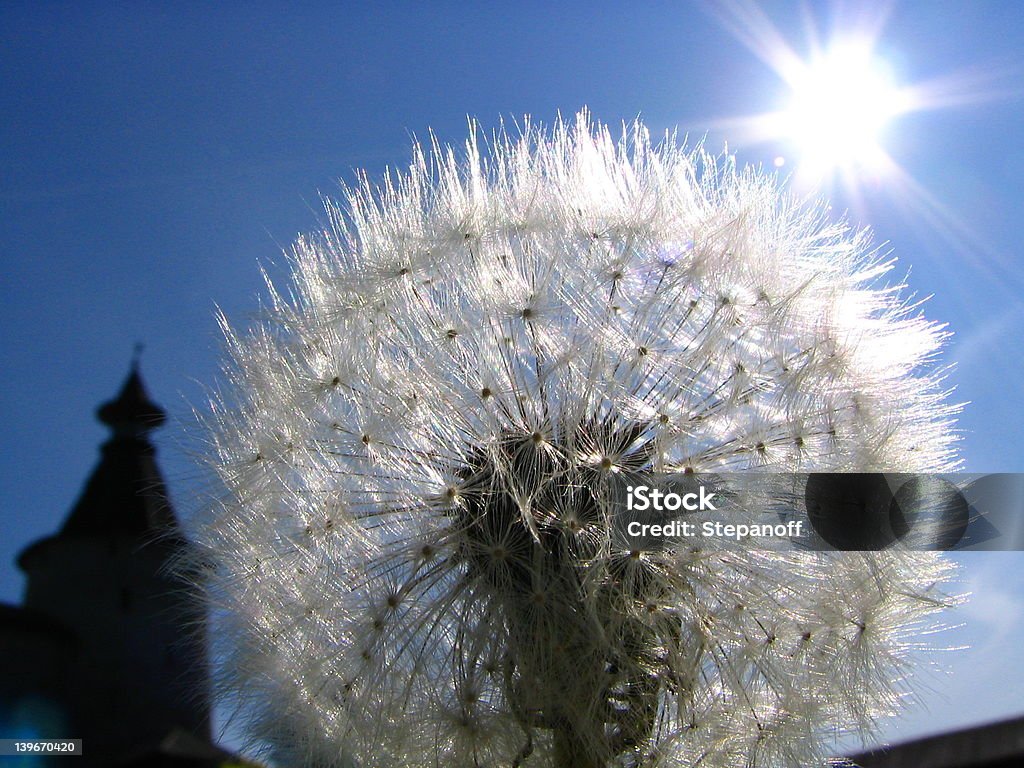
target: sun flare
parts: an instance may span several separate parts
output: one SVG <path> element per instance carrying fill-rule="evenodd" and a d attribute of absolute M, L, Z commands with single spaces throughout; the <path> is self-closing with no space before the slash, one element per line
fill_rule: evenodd
<path fill-rule="evenodd" d="M 905 175 L 886 147 L 896 136 L 898 118 L 912 113 L 991 100 L 1000 97 L 998 70 L 959 71 L 925 81 L 907 82 L 879 51 L 879 42 L 886 19 L 884 13 L 866 13 L 849 17 L 826 35 L 810 26 L 805 52 L 801 53 L 789 43 L 763 10 L 751 0 L 725 0 L 711 12 L 740 43 L 778 75 L 781 87 L 771 111 L 719 119 L 711 124 L 734 146 L 772 145 L 774 167 L 786 170 L 796 190 L 831 190 L 837 180 L 856 199 L 862 188 L 884 180 L 890 184 L 905 185 Z"/>
<path fill-rule="evenodd" d="M 869 45 L 850 42 L 837 44 L 822 55 L 813 58 L 798 68 L 787 78 L 792 97 L 780 116 L 779 134 L 790 143 L 798 157 L 802 171 L 813 176 L 822 176 L 836 170 L 878 171 L 884 164 L 885 155 L 880 142 L 885 128 L 893 118 L 908 109 L 908 100 L 883 61 L 874 56 Z"/>

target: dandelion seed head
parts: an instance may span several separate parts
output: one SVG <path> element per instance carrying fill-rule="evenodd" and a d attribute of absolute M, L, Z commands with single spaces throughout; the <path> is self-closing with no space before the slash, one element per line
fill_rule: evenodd
<path fill-rule="evenodd" d="M 617 139 L 584 113 L 547 131 L 527 125 L 515 136 L 499 130 L 483 147 L 474 129 L 461 156 L 437 143 L 414 149 L 411 167 L 374 187 L 365 179 L 327 208 L 329 228 L 295 243 L 289 296 L 272 289 L 267 318 L 245 332 L 227 331 L 229 392 L 211 408 L 211 462 L 224 493 L 198 531 L 211 567 L 207 586 L 235 649 L 222 672 L 261 733 L 289 760 L 327 765 L 717 766 L 806 764 L 822 757 L 823 735 L 866 732 L 903 706 L 914 635 L 944 603 L 934 589 L 951 575 L 947 563 L 927 553 L 790 553 L 683 546 L 652 552 L 617 550 L 610 533 L 608 478 L 650 471 L 947 471 L 956 467 L 951 407 L 931 363 L 944 334 L 881 281 L 890 266 L 861 234 L 786 196 L 771 178 L 667 141 L 655 145 L 639 122 Z"/>

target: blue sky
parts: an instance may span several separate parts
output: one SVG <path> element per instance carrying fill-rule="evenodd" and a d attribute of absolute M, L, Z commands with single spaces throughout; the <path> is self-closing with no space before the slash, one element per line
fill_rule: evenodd
<path fill-rule="evenodd" d="M 433 129 L 442 141 L 462 143 L 469 115 L 487 127 L 527 114 L 544 123 L 588 105 L 596 118 L 614 125 L 640 115 L 656 135 L 676 126 L 718 151 L 726 140 L 740 162 L 766 165 L 784 156 L 783 175 L 795 167 L 800 151 L 784 138 L 754 144 L 735 117 L 777 110 L 788 98 L 787 85 L 754 50 L 772 40 L 767 27 L 743 25 L 758 15 L 745 5 L 559 3 L 482 4 L 472 8 L 453 3 L 310 4 L 286 9 L 254 4 L 91 4 L 8 2 L 0 9 L 0 281 L 2 464 L 0 468 L 0 600 L 17 601 L 23 584 L 12 560 L 23 545 L 57 528 L 94 463 L 104 432 L 91 413 L 120 387 L 136 341 L 144 341 L 143 372 L 152 393 L 177 422 L 159 435 L 163 468 L 183 514 L 198 497 L 198 474 L 182 448 L 194 427 L 190 411 L 216 376 L 219 347 L 215 304 L 241 322 L 257 308 L 262 265 L 281 277 L 282 252 L 298 233 L 318 227 L 320 193 L 331 195 L 361 167 L 373 177 L 409 159 L 411 137 Z M 796 54 L 807 56 L 811 45 L 874 23 L 877 51 L 901 83 L 933 83 L 930 107 L 894 117 L 880 140 L 904 177 L 862 178 L 856 191 L 834 183 L 832 203 L 889 245 L 919 296 L 933 295 L 925 310 L 955 333 L 942 361 L 959 363 L 950 380 L 967 407 L 960 422 L 967 471 L 1024 471 L 1022 226 L 1024 193 L 1024 103 L 1016 59 L 1024 48 L 1024 6 L 1016 2 L 930 0 L 884 4 L 768 2 L 759 7 Z M 1012 646 L 1024 620 L 1024 557 L 995 553 L 966 556 L 965 579 L 976 594 L 951 642 L 973 647 L 942 657 L 952 674 L 931 680 L 930 714 L 911 715 L 888 734 L 891 739 L 1024 711 L 1024 657 Z"/>

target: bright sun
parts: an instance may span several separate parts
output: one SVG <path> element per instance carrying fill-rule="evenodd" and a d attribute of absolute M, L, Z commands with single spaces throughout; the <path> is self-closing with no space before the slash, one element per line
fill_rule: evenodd
<path fill-rule="evenodd" d="M 990 271 L 992 262 L 1008 267 L 1001 254 L 992 254 L 959 216 L 901 166 L 885 145 L 897 136 L 898 118 L 913 113 L 972 105 L 1019 96 L 1019 67 L 975 66 L 938 75 L 926 80 L 898 78 L 876 50 L 892 3 L 830 3 L 832 34 L 820 32 L 810 14 L 805 19 L 807 56 L 796 50 L 755 0 L 722 0 L 705 5 L 731 35 L 777 75 L 784 89 L 770 111 L 718 119 L 710 127 L 736 146 L 750 148 L 768 144 L 775 166 L 790 189 L 799 194 L 832 194 L 837 184 L 844 191 L 843 202 L 856 218 L 869 210 L 876 195 L 912 215 L 913 222 L 921 222 L 980 270 Z M 977 258 L 984 252 L 988 261 Z"/>
<path fill-rule="evenodd" d="M 917 214 L 940 224 L 954 219 L 952 213 L 919 185 L 886 150 L 898 118 L 911 113 L 984 102 L 1019 93 L 1016 83 L 1003 85 L 1005 71 L 987 68 L 956 71 L 924 81 L 901 82 L 877 51 L 890 4 L 853 3 L 841 14 L 838 3 L 832 35 L 821 34 L 807 19 L 808 54 L 800 55 L 754 0 L 723 0 L 708 7 L 730 33 L 778 76 L 784 89 L 773 111 L 724 118 L 712 123 L 713 129 L 739 146 L 771 145 L 774 167 L 785 168 L 785 179 L 797 193 L 831 191 L 836 181 L 846 190 L 851 207 L 861 210 L 867 200 L 862 193 L 868 189 L 894 189 L 899 205 L 912 206 Z M 966 228 L 959 223 L 945 230 L 955 234 Z"/>
<path fill-rule="evenodd" d="M 908 99 L 896 85 L 884 63 L 872 55 L 871 46 L 845 43 L 836 45 L 826 52 L 794 69 L 786 79 L 792 94 L 790 103 L 779 115 L 779 133 L 790 141 L 799 157 L 801 172 L 821 177 L 837 170 L 877 170 L 886 156 L 879 143 L 884 128 L 892 118 L 909 108 Z"/>

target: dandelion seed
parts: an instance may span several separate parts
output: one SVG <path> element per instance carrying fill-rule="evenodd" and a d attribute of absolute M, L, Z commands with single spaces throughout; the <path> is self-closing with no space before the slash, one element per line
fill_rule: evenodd
<path fill-rule="evenodd" d="M 956 466 L 950 407 L 929 363 L 944 335 L 878 281 L 888 267 L 862 235 L 787 197 L 770 178 L 667 142 L 654 146 L 638 122 L 617 141 L 584 114 L 547 132 L 527 126 L 518 138 L 499 132 L 485 151 L 472 134 L 463 161 L 435 144 L 431 156 L 416 147 L 411 168 L 374 189 L 364 181 L 341 206 L 329 205 L 330 230 L 295 244 L 291 299 L 275 292 L 266 323 L 229 339 L 231 395 L 212 409 L 210 459 L 225 492 L 198 533 L 212 567 L 207 586 L 235 648 L 223 671 L 258 732 L 289 762 L 330 766 L 770 766 L 807 765 L 823 757 L 822 736 L 864 732 L 901 708 L 916 634 L 945 603 L 935 593 L 952 570 L 929 553 L 781 553 L 684 546 L 652 552 L 622 551 L 613 545 L 604 488 L 610 474 L 648 471 L 948 471 Z"/>

